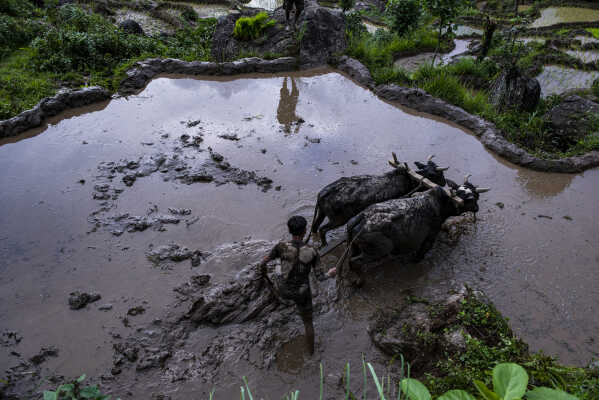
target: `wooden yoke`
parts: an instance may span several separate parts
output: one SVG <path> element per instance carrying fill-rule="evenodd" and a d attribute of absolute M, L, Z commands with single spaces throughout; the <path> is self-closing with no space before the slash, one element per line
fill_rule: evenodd
<path fill-rule="evenodd" d="M 420 184 L 425 186 L 431 189 L 439 186 L 416 172 L 408 167 L 407 163 L 404 162 L 400 164 L 395 153 L 392 151 L 393 160 L 388 161 L 391 166 L 398 169 L 405 170 L 409 177 L 416 181 Z M 450 189 L 445 187 L 440 187 L 451 199 L 457 207 L 463 206 L 463 200 L 452 193 Z"/>

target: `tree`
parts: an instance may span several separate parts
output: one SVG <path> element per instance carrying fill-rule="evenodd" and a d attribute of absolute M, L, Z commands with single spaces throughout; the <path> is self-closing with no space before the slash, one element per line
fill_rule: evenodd
<path fill-rule="evenodd" d="M 438 20 L 438 44 L 435 52 L 435 56 L 439 49 L 442 40 L 445 34 L 449 32 L 451 25 L 459 15 L 462 9 L 467 5 L 468 1 L 466 0 L 423 0 L 423 5 L 430 14 Z"/>
<path fill-rule="evenodd" d="M 345 12 L 354 7 L 354 0 L 340 0 L 340 5 L 343 11 Z"/>
<path fill-rule="evenodd" d="M 410 31 L 416 27 L 420 19 L 421 13 L 420 4 L 419 0 L 388 0 L 385 11 L 391 19 L 391 29 L 401 35 Z"/>

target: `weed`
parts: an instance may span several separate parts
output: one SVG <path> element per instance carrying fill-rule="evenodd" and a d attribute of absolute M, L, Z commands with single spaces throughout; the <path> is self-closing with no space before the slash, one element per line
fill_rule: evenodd
<path fill-rule="evenodd" d="M 265 30 L 272 26 L 276 25 L 276 21 L 269 18 L 267 12 L 261 12 L 252 17 L 242 17 L 237 20 L 234 27 L 233 36 L 239 40 L 247 41 L 250 40 L 254 40 L 262 36 Z"/>
<path fill-rule="evenodd" d="M 586 31 L 590 33 L 591 33 L 594 38 L 599 38 L 599 28 L 587 28 Z"/>

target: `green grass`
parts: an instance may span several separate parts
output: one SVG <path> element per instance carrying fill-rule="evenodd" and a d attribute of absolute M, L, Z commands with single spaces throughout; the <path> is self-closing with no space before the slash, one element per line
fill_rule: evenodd
<path fill-rule="evenodd" d="M 236 39 L 244 41 L 254 40 L 262 36 L 265 30 L 276 25 L 276 21 L 270 18 L 266 12 L 261 12 L 251 17 L 242 17 L 237 19 L 233 32 L 233 35 Z"/>
<path fill-rule="evenodd" d="M 216 23 L 216 19 L 204 19 L 196 21 L 195 25 L 187 24 L 169 37 L 146 37 L 126 34 L 100 15 L 88 13 L 78 6 L 70 5 L 55 9 L 44 10 L 34 8 L 27 0 L 0 0 L 0 9 L 6 13 L 0 15 L 0 119 L 6 119 L 32 107 L 43 98 L 54 94 L 58 87 L 65 86 L 76 88 L 85 85 L 99 85 L 115 91 L 127 71 L 136 61 L 151 57 L 171 57 L 190 61 L 211 59 L 212 37 Z"/>
<path fill-rule="evenodd" d="M 9 118 L 24 110 L 32 108 L 36 104 L 43 98 L 54 94 L 56 87 L 57 75 L 52 73 L 35 71 L 32 65 L 33 52 L 29 49 L 23 49 L 15 52 L 10 56 L 0 62 L 0 120 Z M 73 78 L 72 74 L 68 77 Z"/>
<path fill-rule="evenodd" d="M 586 28 L 586 31 L 590 33 L 591 33 L 594 38 L 599 38 L 599 28 Z"/>

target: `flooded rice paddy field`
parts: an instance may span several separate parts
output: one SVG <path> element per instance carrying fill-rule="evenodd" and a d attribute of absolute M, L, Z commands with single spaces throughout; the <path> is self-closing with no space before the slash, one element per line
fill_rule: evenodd
<path fill-rule="evenodd" d="M 546 65 L 541 73 L 535 78 L 539 81 L 541 88 L 541 96 L 546 97 L 553 94 L 559 94 L 571 89 L 579 89 L 590 88 L 595 80 L 599 78 L 599 71 L 583 71 L 571 68 L 553 65 Z"/>
<path fill-rule="evenodd" d="M 534 28 L 549 26 L 561 23 L 584 22 L 590 22 L 599 21 L 599 10 L 585 8 L 571 7 L 551 7 L 541 10 L 541 16 L 529 25 Z"/>
<path fill-rule="evenodd" d="M 326 70 L 275 76 L 244 76 L 232 79 L 195 79 L 184 77 L 159 77 L 138 95 L 117 99 L 66 114 L 43 127 L 0 143 L 0 317 L 3 329 L 18 331 L 24 339 L 12 348 L 0 347 L 0 369 L 4 371 L 19 362 L 10 350 L 29 358 L 43 346 L 57 346 L 60 354 L 43 364 L 45 370 L 73 377 L 83 372 L 96 377 L 111 370 L 112 337 L 125 336 L 168 314 L 175 300 L 173 288 L 197 274 L 208 273 L 217 281 L 233 277 L 239 268 L 260 259 L 272 243 L 286 235 L 286 220 L 295 213 L 311 218 L 318 190 L 341 176 L 386 172 L 391 150 L 407 161 L 423 160 L 433 152 L 439 164 L 451 166 L 447 176 L 458 181 L 469 172 L 473 183 L 493 188 L 481 198 L 477 227 L 454 247 L 438 243 L 420 264 L 403 264 L 391 260 L 371 274 L 365 286 L 349 304 L 349 312 L 332 311 L 316 319 L 317 354 L 310 359 L 303 359 L 300 336 L 293 338 L 280 350 L 276 366 L 266 372 L 244 362 L 220 373 L 217 381 L 154 382 L 150 375 L 115 385 L 115 393 L 132 392 L 131 398 L 147 398 L 159 388 L 175 399 L 200 398 L 216 385 L 220 399 L 238 394 L 241 375 L 247 375 L 251 386 L 266 398 L 279 398 L 288 389 L 299 388 L 306 397 L 318 391 L 318 362 L 324 363 L 325 374 L 340 373 L 346 360 L 358 367 L 363 352 L 380 367 L 386 363 L 371 344 L 365 329 L 369 315 L 380 305 L 391 306 L 416 288 L 436 287 L 441 290 L 464 283 L 484 289 L 531 347 L 559 357 L 563 362 L 583 365 L 599 353 L 599 321 L 596 317 L 599 304 L 599 249 L 595 246 L 599 223 L 596 210 L 599 181 L 599 169 L 575 175 L 539 173 L 518 167 L 489 154 L 476 138 L 454 125 L 386 103 L 342 75 Z M 209 158 L 208 146 L 233 165 L 273 179 L 272 189 L 265 191 L 255 185 L 196 183 L 188 185 L 178 180 L 166 180 L 160 171 L 138 178 L 130 188 L 116 178 L 112 184 L 122 191 L 116 200 L 108 200 L 109 210 L 99 211 L 102 201 L 91 197 L 101 183 L 99 165 L 161 153 L 193 163 Z M 188 208 L 192 212 L 177 224 L 114 236 L 106 226 L 95 229 L 92 220 L 122 213 L 137 215 L 168 214 L 168 208 Z M 154 267 L 145 256 L 150 248 L 172 242 L 214 254 L 195 269 L 184 261 L 165 269 Z M 67 296 L 75 289 L 100 292 L 102 299 L 82 310 L 69 310 Z M 225 250 L 235 242 L 259 243 L 242 256 Z M 129 318 L 128 328 L 121 320 L 133 306 L 143 306 L 147 312 Z M 200 146 L 183 146 L 182 134 L 204 137 Z M 196 331 L 198 342 L 212 331 L 208 328 Z M 112 304 L 110 311 L 99 311 L 99 305 Z M 330 377 L 332 391 L 336 390 L 336 377 Z M 335 262 L 335 256 L 325 259 L 326 264 Z"/>

